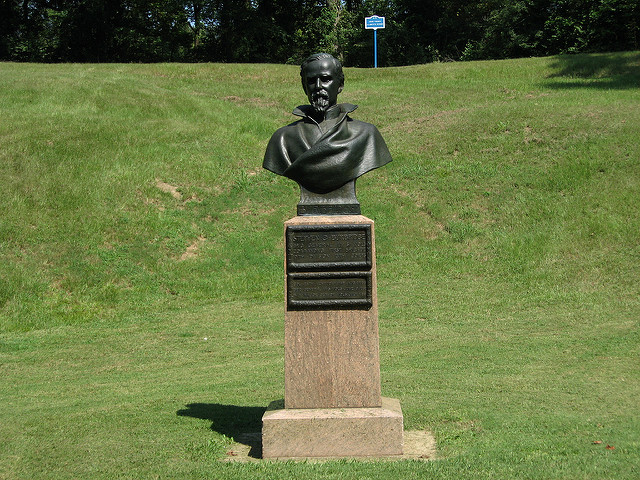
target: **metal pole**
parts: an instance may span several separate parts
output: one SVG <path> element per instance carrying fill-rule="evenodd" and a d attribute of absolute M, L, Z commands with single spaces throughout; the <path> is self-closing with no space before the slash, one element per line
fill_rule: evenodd
<path fill-rule="evenodd" d="M 377 29 L 374 29 L 374 68 L 378 68 L 377 53 Z"/>

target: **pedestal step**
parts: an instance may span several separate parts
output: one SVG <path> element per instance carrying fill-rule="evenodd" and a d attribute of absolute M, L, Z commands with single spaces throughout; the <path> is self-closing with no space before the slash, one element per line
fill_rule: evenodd
<path fill-rule="evenodd" d="M 277 402 L 273 402 L 263 416 L 262 441 L 262 458 L 293 458 L 390 456 L 403 454 L 403 417 L 399 400 L 382 397 L 382 407 L 354 408 L 301 409 L 276 409 Z"/>

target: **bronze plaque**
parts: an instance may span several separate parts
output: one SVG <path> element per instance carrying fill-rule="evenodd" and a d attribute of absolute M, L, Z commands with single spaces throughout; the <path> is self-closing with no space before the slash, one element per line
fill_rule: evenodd
<path fill-rule="evenodd" d="M 296 225 L 288 226 L 286 230 L 286 243 L 287 271 L 342 270 L 370 270 L 372 266 L 371 225 L 365 224 L 338 224 L 336 225 Z"/>
<path fill-rule="evenodd" d="M 372 305 L 372 277 L 371 272 L 303 272 L 299 273 L 288 273 L 287 278 L 287 307 L 292 310 L 309 309 L 369 309 Z"/>

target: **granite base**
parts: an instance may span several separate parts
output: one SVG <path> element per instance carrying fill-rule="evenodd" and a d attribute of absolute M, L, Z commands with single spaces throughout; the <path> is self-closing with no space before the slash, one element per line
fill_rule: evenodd
<path fill-rule="evenodd" d="M 262 419 L 262 458 L 307 458 L 330 457 L 378 457 L 403 455 L 403 418 L 400 402 L 396 399 L 382 397 L 382 407 L 303 409 L 278 409 L 279 402 L 272 402 Z"/>

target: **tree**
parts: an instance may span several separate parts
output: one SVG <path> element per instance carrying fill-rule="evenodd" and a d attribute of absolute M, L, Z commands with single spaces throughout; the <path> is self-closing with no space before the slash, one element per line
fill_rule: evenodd
<path fill-rule="evenodd" d="M 443 60 L 502 58 L 588 51 L 639 49 L 640 3 L 636 0 L 436 0 L 56 0 L 0 0 L 0 59 L 24 61 L 211 61 L 234 62 L 298 62 L 311 53 L 324 50 L 344 60 L 345 65 L 370 66 L 372 57 L 372 35 L 363 28 L 363 17 L 375 14 L 386 17 L 387 28 L 381 32 L 378 53 L 382 65 L 401 65 Z"/>

